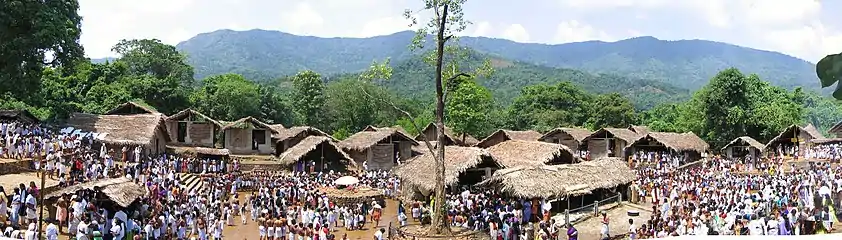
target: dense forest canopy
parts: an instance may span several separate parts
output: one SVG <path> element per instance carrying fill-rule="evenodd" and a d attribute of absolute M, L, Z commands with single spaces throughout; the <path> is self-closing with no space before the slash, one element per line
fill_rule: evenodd
<path fill-rule="evenodd" d="M 359 73 L 333 74 L 305 70 L 289 76 L 276 76 L 270 81 L 255 81 L 240 74 L 228 73 L 194 79 L 195 73 L 186 56 L 174 47 L 153 39 L 125 40 L 115 44 L 114 51 L 120 55 L 111 61 L 95 62 L 84 58 L 83 49 L 78 44 L 80 19 L 76 13 L 79 5 L 73 0 L 62 0 L 27 8 L 35 14 L 0 17 L 0 28 L 25 30 L 33 34 L 0 32 L 0 109 L 27 109 L 44 120 L 61 121 L 73 112 L 102 113 L 124 102 L 134 101 L 149 105 L 166 114 L 172 114 L 186 108 L 193 108 L 219 120 L 233 120 L 251 115 L 269 123 L 315 126 L 342 139 L 368 125 L 385 126 L 400 125 L 415 135 L 416 130 L 396 107 L 409 111 L 423 125 L 433 120 L 430 67 L 416 60 L 394 62 L 391 78 L 380 81 L 361 81 Z M 614 74 L 591 74 L 576 70 L 546 67 L 491 57 L 491 66 L 495 70 L 491 75 L 459 78 L 449 89 L 446 122 L 457 130 L 482 138 L 497 129 L 546 131 L 553 128 L 576 126 L 594 129 L 605 127 L 626 127 L 631 124 L 649 126 L 657 131 L 694 132 L 715 146 L 721 146 L 736 137 L 746 135 L 767 141 L 788 125 L 811 123 L 825 131 L 842 118 L 842 102 L 799 88 L 790 90 L 770 84 L 766 79 L 731 68 L 709 77 L 710 81 L 693 93 L 652 80 L 625 77 Z M 45 21 L 24 29 L 8 17 L 27 18 L 31 21 Z M 489 55 L 471 52 L 464 65 L 476 64 L 470 59 L 489 59 Z M 38 16 L 55 12 L 56 19 L 45 20 Z M 31 61 L 45 58 L 47 52 L 56 56 L 52 61 Z M 32 36 L 51 36 L 35 40 Z"/>

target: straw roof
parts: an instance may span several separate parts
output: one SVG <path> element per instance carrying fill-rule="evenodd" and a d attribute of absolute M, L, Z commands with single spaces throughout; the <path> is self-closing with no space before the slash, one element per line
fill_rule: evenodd
<path fill-rule="evenodd" d="M 630 183 L 636 179 L 636 174 L 628 167 L 626 163 L 618 158 L 603 158 L 597 160 L 573 164 L 546 166 L 525 166 L 502 169 L 495 172 L 492 177 L 486 180 L 480 184 L 494 186 L 504 192 L 516 197 L 525 198 L 543 197 L 543 198 L 567 195 L 574 196 L 588 194 L 595 190 L 611 188 Z"/>
<path fill-rule="evenodd" d="M 399 141 L 409 141 L 413 145 L 418 145 L 418 142 L 395 128 L 381 128 L 374 131 L 361 131 L 347 138 L 339 143 L 342 148 L 347 150 L 362 151 L 390 137 L 399 139 Z"/>
<path fill-rule="evenodd" d="M 279 132 L 287 128 L 281 124 L 268 124 L 269 127 L 277 132 Z"/>
<path fill-rule="evenodd" d="M 308 136 L 300 142 L 292 147 L 286 150 L 279 158 L 280 163 L 286 165 L 292 164 L 304 157 L 309 153 L 317 149 L 322 144 L 340 155 L 342 159 L 349 160 L 352 158 L 344 152 L 337 144 L 335 144 L 333 139 L 325 136 Z M 354 161 L 349 161 L 352 165 L 356 165 Z"/>
<path fill-rule="evenodd" d="M 625 148 L 635 147 L 639 143 L 645 140 L 649 141 L 653 140 L 664 145 L 666 147 L 675 151 L 695 151 L 701 153 L 706 152 L 710 146 L 707 143 L 692 132 L 683 133 L 661 132 L 650 132 L 644 137 L 640 138 Z"/>
<path fill-rule="evenodd" d="M 371 125 L 366 126 L 362 131 L 390 131 L 394 130 L 400 132 L 405 135 L 407 136 L 411 136 L 402 126 L 398 125 L 397 125 L 390 127 L 378 127 Z"/>
<path fill-rule="evenodd" d="M 30 113 L 28 110 L 23 109 L 21 110 L 0 110 L 0 119 L 12 119 L 23 122 L 31 123 L 35 123 L 39 122 L 39 119 Z"/>
<path fill-rule="evenodd" d="M 468 134 L 459 134 L 455 132 L 449 127 L 445 126 L 444 130 L 445 136 L 449 141 L 457 145 L 464 146 L 472 146 L 480 142 L 475 138 Z M 419 141 L 424 140 L 427 132 L 437 133 L 437 128 L 434 123 L 430 123 L 414 138 Z M 437 141 L 437 139 L 428 139 L 432 141 Z"/>
<path fill-rule="evenodd" d="M 586 129 L 580 128 L 556 128 L 545 134 L 538 140 L 543 141 L 548 138 L 560 133 L 564 133 L 570 135 L 575 140 L 580 143 L 586 138 L 594 132 Z"/>
<path fill-rule="evenodd" d="M 221 148 L 194 147 L 192 146 L 181 146 L 167 145 L 167 150 L 171 151 L 171 153 L 179 155 L 187 155 L 194 156 L 198 154 L 218 156 L 226 156 L 230 155 L 229 149 Z"/>
<path fill-rule="evenodd" d="M 842 132 L 842 121 L 839 121 L 828 130 L 828 132 L 833 133 Z"/>
<path fill-rule="evenodd" d="M 274 133 L 277 133 L 277 130 L 270 125 L 263 122 L 253 117 L 249 116 L 245 117 L 233 122 L 231 122 L 221 128 L 222 131 L 232 128 L 236 127 L 242 124 L 249 123 L 259 127 L 262 128 L 268 129 Z"/>
<path fill-rule="evenodd" d="M 128 112 L 133 112 L 132 109 L 137 109 L 141 110 L 141 114 L 150 114 L 159 113 L 157 110 L 148 105 L 135 102 L 129 101 L 118 106 L 104 113 L 103 115 L 115 115 Z"/>
<path fill-rule="evenodd" d="M 317 128 L 308 126 L 297 126 L 289 128 L 279 129 L 277 133 L 272 135 L 272 138 L 276 141 L 283 141 L 293 137 L 299 136 L 305 134 L 312 136 L 320 136 L 327 137 L 334 140 L 333 137 Z"/>
<path fill-rule="evenodd" d="M 412 151 L 422 154 L 429 151 L 426 145 L 423 141 L 418 141 L 419 143 L 418 145 L 414 145 L 411 147 Z M 429 141 L 431 145 L 435 148 L 437 145 L 437 141 Z"/>
<path fill-rule="evenodd" d="M 445 157 L 444 161 L 445 167 L 445 185 L 451 185 L 457 182 L 460 174 L 471 168 L 479 165 L 486 161 L 492 161 L 495 165 L 499 166 L 499 164 L 487 150 L 475 147 L 445 146 Z M 394 174 L 405 182 L 424 190 L 432 190 L 435 186 L 435 160 L 432 154 L 425 154 L 429 151 L 424 151 L 426 153 L 409 159 L 406 163 L 393 168 Z"/>
<path fill-rule="evenodd" d="M 573 155 L 571 151 L 566 145 L 536 141 L 510 140 L 495 145 L 488 148 L 489 153 L 495 157 L 504 167 L 526 166 L 535 165 L 543 165 L 549 163 L 558 158 L 566 158 L 572 161 Z"/>
<path fill-rule="evenodd" d="M 818 144 L 825 144 L 834 143 L 838 143 L 842 142 L 842 138 L 825 138 L 821 139 L 816 139 L 810 140 L 811 143 Z"/>
<path fill-rule="evenodd" d="M 130 145 L 150 145 L 155 137 L 157 131 L 162 131 L 167 142 L 170 141 L 164 122 L 164 118 L 162 114 L 146 114 L 124 115 L 100 115 L 80 113 L 72 113 L 70 117 L 67 121 L 68 126 L 88 132 L 103 133 L 107 133 L 102 141 L 107 144 Z"/>
<path fill-rule="evenodd" d="M 814 139 L 822 139 L 826 138 L 811 124 L 806 125 L 808 126 L 803 127 L 793 124 L 788 127 L 775 137 L 768 142 L 765 146 L 765 148 L 769 148 L 774 144 L 779 142 L 785 137 L 793 136 L 795 134 L 795 130 L 803 131 L 804 132 Z"/>
<path fill-rule="evenodd" d="M 585 139 L 583 140 L 586 141 L 592 138 L 601 138 L 607 133 L 605 132 L 609 133 L 616 138 L 620 139 L 629 143 L 633 142 L 639 139 L 644 136 L 637 133 L 631 130 L 624 128 L 603 128 L 594 132 Z"/>
<path fill-rule="evenodd" d="M 502 136 L 505 141 L 512 140 L 537 141 L 544 135 L 536 131 L 531 130 L 521 131 L 517 131 L 501 129 L 496 131 L 476 144 L 475 146 L 487 148 L 491 145 L 496 137 Z"/>
<path fill-rule="evenodd" d="M 221 128 L 223 126 L 222 123 L 203 114 L 191 108 L 188 108 L 166 118 L 166 120 L 171 121 L 176 121 L 180 120 L 185 119 L 191 116 L 197 116 Z"/>
<path fill-rule="evenodd" d="M 80 190 L 91 190 L 98 188 L 110 199 L 122 207 L 127 207 L 132 204 L 135 200 L 141 198 L 147 194 L 146 189 L 142 186 L 131 181 L 131 179 L 120 177 L 75 185 L 54 191 L 47 195 L 46 198 L 56 198 L 61 196 L 64 194 L 74 194 Z"/>
<path fill-rule="evenodd" d="M 759 150 L 763 150 L 765 145 L 756 140 L 748 136 L 743 136 L 737 138 L 733 140 L 727 144 L 722 148 L 723 151 L 732 146 L 733 146 L 737 144 L 745 144 Z"/>
<path fill-rule="evenodd" d="M 628 129 L 640 135 L 645 135 L 653 131 L 647 126 L 643 126 L 631 125 Z"/>

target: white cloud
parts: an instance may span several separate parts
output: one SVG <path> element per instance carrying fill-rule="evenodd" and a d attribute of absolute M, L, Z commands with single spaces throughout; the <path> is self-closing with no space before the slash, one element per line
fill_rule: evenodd
<path fill-rule="evenodd" d="M 520 24 L 512 24 L 506 28 L 502 34 L 502 37 L 516 42 L 529 42 L 530 38 L 530 36 L 527 30 Z"/>
<path fill-rule="evenodd" d="M 302 35 L 312 35 L 320 29 L 325 22 L 324 18 L 307 2 L 299 2 L 292 10 L 284 12 L 280 15 L 284 25 L 283 29 L 293 34 Z"/>
<path fill-rule="evenodd" d="M 369 37 L 374 36 L 391 34 L 397 32 L 413 29 L 410 27 L 411 21 L 403 18 L 386 17 L 384 18 L 376 19 L 368 22 L 364 25 L 362 29 L 356 37 Z"/>
<path fill-rule="evenodd" d="M 837 53 L 842 52 L 842 32 L 836 31 L 829 29 L 820 22 L 815 22 L 806 26 L 769 32 L 764 35 L 764 40 L 770 43 L 772 48 L 779 51 L 799 53 L 798 55 L 808 61 L 816 62 L 826 55 L 832 53 Z"/>
<path fill-rule="evenodd" d="M 592 26 L 581 23 L 575 19 L 570 21 L 565 21 L 558 24 L 554 40 L 555 43 L 561 43 L 580 42 L 592 40 L 598 40 L 609 41 L 613 40 L 606 32 L 597 30 Z"/>
<path fill-rule="evenodd" d="M 490 23 L 486 21 L 483 21 L 476 24 L 474 24 L 475 28 L 472 34 L 469 34 L 469 36 L 488 36 L 492 30 L 492 27 Z"/>

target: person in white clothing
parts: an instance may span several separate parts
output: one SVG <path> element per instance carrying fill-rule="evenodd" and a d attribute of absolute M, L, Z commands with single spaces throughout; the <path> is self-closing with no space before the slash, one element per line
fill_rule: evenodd
<path fill-rule="evenodd" d="M 51 220 L 48 220 L 49 224 L 46 228 L 45 232 L 46 238 L 48 240 L 58 240 L 58 229 L 56 224 L 55 226 L 55 221 Z"/>

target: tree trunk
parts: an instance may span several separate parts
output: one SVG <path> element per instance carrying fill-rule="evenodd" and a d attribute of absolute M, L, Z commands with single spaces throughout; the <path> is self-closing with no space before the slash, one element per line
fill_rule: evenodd
<path fill-rule="evenodd" d="M 448 5 L 444 4 L 442 12 L 438 17 L 438 32 L 436 38 L 437 49 L 436 50 L 436 76 L 435 80 L 436 90 L 436 120 L 437 136 L 437 153 L 435 157 L 436 162 L 434 206 L 432 210 L 433 214 L 429 231 L 433 235 L 450 235 L 451 231 L 446 219 L 445 198 L 446 200 L 445 185 L 445 166 L 444 162 L 445 156 L 445 148 L 443 144 L 445 140 L 444 127 L 444 95 L 442 77 L 444 48 L 446 39 L 445 32 L 448 10 Z"/>

